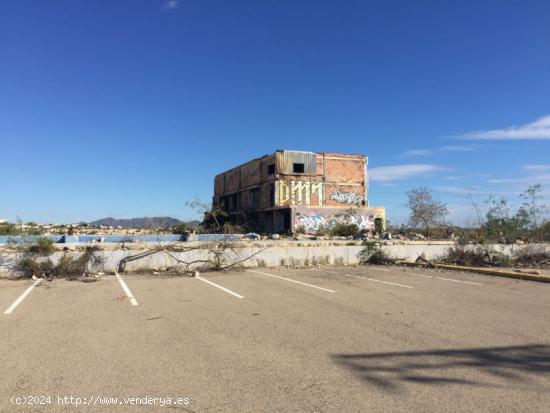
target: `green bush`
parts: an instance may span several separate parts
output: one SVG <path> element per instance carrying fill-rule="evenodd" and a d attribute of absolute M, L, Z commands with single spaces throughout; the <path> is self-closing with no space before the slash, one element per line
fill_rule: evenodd
<path fill-rule="evenodd" d="M 47 256 L 53 253 L 55 250 L 54 244 L 52 240 L 46 237 L 40 237 L 33 242 L 29 247 L 29 252 L 36 254 L 40 256 Z"/>
<path fill-rule="evenodd" d="M 359 232 L 359 228 L 356 224 L 338 223 L 337 223 L 330 228 L 330 235 L 335 236 L 347 236 L 345 237 L 351 236 L 355 237 Z"/>
<path fill-rule="evenodd" d="M 3 223 L 1 224 L 0 225 L 0 235 L 16 235 L 20 234 L 20 230 L 18 228 L 16 224 L 8 223 Z"/>
<path fill-rule="evenodd" d="M 364 240 L 362 244 L 364 246 L 363 251 L 367 254 L 369 255 L 380 249 L 380 242 L 376 241 L 374 241 Z"/>
<path fill-rule="evenodd" d="M 27 232 L 28 235 L 37 236 L 43 235 L 45 232 L 46 231 L 42 228 L 38 227 L 31 227 Z"/>
<path fill-rule="evenodd" d="M 175 225 L 171 228 L 172 234 L 176 234 L 181 235 L 189 231 L 189 228 L 187 224 L 183 223 Z"/>
<path fill-rule="evenodd" d="M 364 265 L 368 264 L 377 265 L 385 265 L 390 264 L 394 261 L 382 250 L 379 242 L 366 240 L 362 242 L 364 247 L 359 253 L 359 259 L 360 263 Z"/>

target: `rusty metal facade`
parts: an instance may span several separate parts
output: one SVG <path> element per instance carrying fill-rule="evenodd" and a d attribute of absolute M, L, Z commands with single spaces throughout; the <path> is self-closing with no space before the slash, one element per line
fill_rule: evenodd
<path fill-rule="evenodd" d="M 294 151 L 277 151 L 277 169 L 278 173 L 286 175 L 296 175 L 293 170 L 293 164 L 298 163 L 304 165 L 304 173 L 300 175 L 316 175 L 316 155 L 314 152 Z"/>

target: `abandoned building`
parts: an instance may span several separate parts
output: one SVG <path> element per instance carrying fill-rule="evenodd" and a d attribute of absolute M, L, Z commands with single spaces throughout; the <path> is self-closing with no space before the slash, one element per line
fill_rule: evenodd
<path fill-rule="evenodd" d="M 385 211 L 383 207 L 371 207 L 368 202 L 368 177 L 367 170 L 368 158 L 363 155 L 278 150 L 274 153 L 252 160 L 215 176 L 213 205 L 226 211 L 231 222 L 241 224 L 245 223 L 252 229 L 259 232 L 300 232 L 314 233 L 323 227 L 328 227 L 335 223 L 354 223 L 361 229 L 371 230 L 383 228 L 385 220 Z"/>

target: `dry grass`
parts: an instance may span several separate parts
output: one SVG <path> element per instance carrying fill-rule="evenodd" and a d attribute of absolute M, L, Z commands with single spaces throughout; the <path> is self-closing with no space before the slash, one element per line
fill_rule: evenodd
<path fill-rule="evenodd" d="M 550 267 L 550 252 L 546 251 L 544 247 L 539 246 L 535 245 L 527 245 L 516 253 L 514 257 L 514 261 L 515 265 L 519 266 L 532 267 Z"/>

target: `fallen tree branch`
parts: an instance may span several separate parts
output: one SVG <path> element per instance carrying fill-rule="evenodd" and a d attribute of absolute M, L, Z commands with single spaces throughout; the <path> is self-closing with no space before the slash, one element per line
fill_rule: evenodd
<path fill-rule="evenodd" d="M 262 249 L 239 260 L 228 264 L 223 264 L 228 250 L 235 253 L 236 248 L 233 244 L 226 241 L 220 242 L 214 242 L 195 247 L 179 249 L 173 244 L 166 246 L 159 245 L 157 248 L 122 258 L 117 265 L 117 272 L 123 272 L 127 263 L 141 259 L 159 253 L 163 253 L 178 263 L 184 265 L 183 272 L 192 272 L 191 266 L 202 265 L 207 265 L 208 269 L 216 271 L 223 271 L 242 263 L 265 251 L 268 247 Z M 183 253 L 199 250 L 206 250 L 209 256 L 207 259 L 199 259 L 191 261 L 187 261 L 178 257 L 173 253 Z"/>
<path fill-rule="evenodd" d="M 429 261 L 421 255 L 419 255 L 415 262 L 417 262 L 416 263 L 420 261 L 426 264 L 430 268 L 436 268 L 436 264 L 433 263 Z"/>

